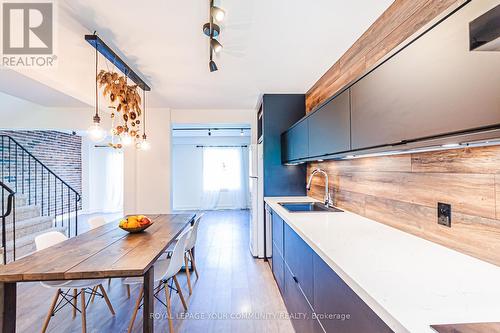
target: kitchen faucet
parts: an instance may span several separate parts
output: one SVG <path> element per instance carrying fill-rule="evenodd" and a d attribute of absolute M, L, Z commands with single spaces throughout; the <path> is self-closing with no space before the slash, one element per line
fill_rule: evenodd
<path fill-rule="evenodd" d="M 306 188 L 308 192 L 310 190 L 313 177 L 318 173 L 322 173 L 325 178 L 325 187 L 324 204 L 327 206 L 333 206 L 331 195 L 329 191 L 329 181 L 328 174 L 323 170 L 319 168 L 318 168 L 314 170 L 313 171 L 310 176 L 308 182 L 308 183 Z"/>

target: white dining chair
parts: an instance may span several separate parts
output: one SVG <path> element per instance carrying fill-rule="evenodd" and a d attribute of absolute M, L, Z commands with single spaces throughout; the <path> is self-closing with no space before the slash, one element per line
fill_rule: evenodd
<path fill-rule="evenodd" d="M 187 310 L 187 305 L 185 300 L 179 283 L 176 276 L 181 270 L 183 263 L 183 258 L 185 251 L 188 238 L 191 232 L 191 228 L 189 228 L 184 230 L 178 238 L 169 258 L 157 260 L 154 266 L 154 284 L 158 284 L 154 291 L 155 298 L 159 300 L 166 306 L 169 326 L 169 331 L 173 333 L 173 325 L 171 313 L 171 290 L 175 290 L 179 295 L 181 302 L 186 312 Z M 144 286 L 142 286 L 139 293 L 129 326 L 128 332 L 132 331 L 133 325 L 143 298 Z M 129 277 L 124 280 L 125 284 L 135 285 L 138 284 L 143 285 L 143 277 Z M 166 303 L 164 303 L 156 296 L 163 290 L 165 290 Z M 175 282 L 175 288 L 168 283 L 171 281 Z"/>
<path fill-rule="evenodd" d="M 197 216 L 191 228 L 191 233 L 187 240 L 185 253 L 184 254 L 184 262 L 185 270 L 187 278 L 187 282 L 190 296 L 192 294 L 191 277 L 190 279 L 189 261 L 196 275 L 197 280 L 199 278 L 199 274 L 197 268 L 194 255 L 194 248 L 196 244 L 197 236 L 198 229 L 200 221 L 204 214 L 202 213 Z"/>
<path fill-rule="evenodd" d="M 85 295 L 88 294 L 92 297 L 96 294 L 104 298 L 112 315 L 115 315 L 112 305 L 102 285 L 105 280 L 69 280 L 65 281 L 46 281 L 40 282 L 42 286 L 52 289 L 58 289 L 53 299 L 46 318 L 42 328 L 42 333 L 46 332 L 49 323 L 52 316 L 66 305 L 71 304 L 73 308 L 73 318 L 75 318 L 77 311 L 81 312 L 82 318 L 82 332 L 86 333 L 86 308 L 88 305 L 85 299 Z M 35 238 L 36 251 L 40 251 L 69 239 L 62 233 L 56 231 L 52 231 L 40 235 Z M 80 309 L 78 307 L 78 296 L 81 300 Z M 96 290 L 100 288 L 100 293 Z M 61 296 L 61 302 L 58 301 Z M 72 295 L 69 293 L 73 290 Z"/>

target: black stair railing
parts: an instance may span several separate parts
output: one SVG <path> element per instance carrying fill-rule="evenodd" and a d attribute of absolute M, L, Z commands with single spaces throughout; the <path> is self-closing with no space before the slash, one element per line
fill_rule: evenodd
<path fill-rule="evenodd" d="M 0 164 L 0 179 L 11 186 L 17 194 L 25 194 L 28 205 L 39 205 L 42 216 L 51 216 L 55 218 L 55 227 L 65 227 L 68 238 L 78 235 L 78 212 L 81 195 L 72 187 L 62 179 L 42 162 L 9 135 L 0 135 L 0 155 L 1 159 Z"/>
<path fill-rule="evenodd" d="M 2 225 L 2 237 L 3 259 L 3 263 L 6 264 L 7 262 L 7 250 L 6 225 L 6 218 L 12 214 L 13 246 L 13 258 L 15 258 L 15 192 L 4 183 L 0 180 L 1 196 L 1 213 L 0 217 Z"/>

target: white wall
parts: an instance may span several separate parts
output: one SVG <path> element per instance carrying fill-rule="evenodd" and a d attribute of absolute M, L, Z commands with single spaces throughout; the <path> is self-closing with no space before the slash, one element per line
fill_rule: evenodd
<path fill-rule="evenodd" d="M 0 128 L 5 129 L 30 129 L 63 130 L 86 130 L 91 124 L 94 111 L 92 108 L 56 108 L 46 107 L 9 95 L 0 92 Z M 103 126 L 110 127 L 110 122 L 109 117 L 101 116 Z"/>
<path fill-rule="evenodd" d="M 173 166 L 172 171 L 173 177 L 172 181 L 173 187 L 173 210 L 197 210 L 201 209 L 202 203 L 203 177 L 203 149 L 195 147 L 198 145 L 246 145 L 250 144 L 250 137 L 246 136 L 224 137 L 173 137 Z M 218 204 L 217 209 L 234 209 L 232 198 L 228 197 L 228 193 L 222 192 Z M 248 150 L 246 150 L 244 157 L 248 156 Z"/>
<path fill-rule="evenodd" d="M 134 149 L 125 149 L 124 180 L 124 210 L 126 214 L 142 213 L 147 214 L 171 213 L 171 132 L 170 109 L 147 109 L 147 131 L 148 139 L 151 144 L 151 149 L 147 151 L 138 151 Z"/>

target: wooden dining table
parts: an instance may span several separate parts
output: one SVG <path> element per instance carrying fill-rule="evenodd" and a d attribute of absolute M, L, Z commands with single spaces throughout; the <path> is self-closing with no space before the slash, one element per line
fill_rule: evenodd
<path fill-rule="evenodd" d="M 154 295 L 154 263 L 167 248 L 171 245 L 186 226 L 194 221 L 195 214 L 173 214 L 151 215 L 146 214 L 154 223 L 146 230 L 140 233 L 131 234 L 118 227 L 118 221 L 110 223 L 82 234 L 46 249 L 34 253 L 16 261 L 0 267 L 0 321 L 3 333 L 16 333 L 16 310 L 17 282 L 89 279 L 136 277 L 141 276 L 144 280 L 143 332 L 153 333 Z"/>

